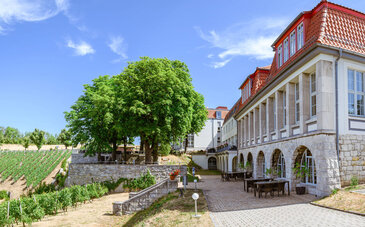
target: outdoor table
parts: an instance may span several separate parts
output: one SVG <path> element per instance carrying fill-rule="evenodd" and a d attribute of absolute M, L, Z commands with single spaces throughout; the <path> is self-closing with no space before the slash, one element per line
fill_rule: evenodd
<path fill-rule="evenodd" d="M 229 181 L 230 178 L 234 178 L 236 179 L 241 175 L 239 174 L 243 175 L 243 172 L 222 172 L 221 175 L 221 177 L 223 181 L 225 180 Z"/>
<path fill-rule="evenodd" d="M 248 178 L 244 179 L 244 190 L 248 192 L 249 192 L 249 186 L 254 186 L 255 181 L 256 182 L 267 181 L 273 180 L 273 178 Z"/>
<path fill-rule="evenodd" d="M 290 195 L 289 185 L 289 181 L 287 180 L 272 180 L 268 181 L 254 182 L 254 195 L 256 198 L 256 190 L 259 194 L 259 198 L 261 197 L 261 193 L 263 190 L 264 189 L 268 190 L 264 192 L 268 192 L 272 193 L 275 188 L 276 188 L 278 192 L 278 196 L 279 196 L 279 192 L 281 189 L 283 196 L 285 192 L 284 191 L 285 184 L 287 184 L 288 191 L 288 195 Z M 266 198 L 266 193 L 265 195 Z"/>

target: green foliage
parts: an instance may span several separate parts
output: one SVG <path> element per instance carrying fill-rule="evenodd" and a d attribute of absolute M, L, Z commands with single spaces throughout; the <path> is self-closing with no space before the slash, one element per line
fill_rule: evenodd
<path fill-rule="evenodd" d="M 39 150 L 40 150 L 42 146 L 45 142 L 45 132 L 41 130 L 37 129 L 35 129 L 30 135 L 30 141 L 36 145 L 38 149 Z"/>
<path fill-rule="evenodd" d="M 169 155 L 171 150 L 171 146 L 170 143 L 162 143 L 159 148 L 159 154 L 163 156 L 165 156 Z"/>
<path fill-rule="evenodd" d="M 26 152 L 20 151 L 0 152 L 0 169 L 1 179 L 5 180 L 10 177 L 12 178 L 14 182 L 15 182 L 23 176 L 25 177 L 28 188 L 31 184 L 34 188 L 51 173 L 61 161 L 70 157 L 72 151 L 64 151 L 54 150 L 52 151 L 28 151 Z"/>
<path fill-rule="evenodd" d="M 72 204 L 72 194 L 69 188 L 66 188 L 62 190 L 58 193 L 58 200 L 60 203 L 60 207 L 63 209 L 61 210 L 67 211 L 67 208 L 71 206 Z"/>
<path fill-rule="evenodd" d="M 9 199 L 8 192 L 5 190 L 1 190 L 0 193 L 0 200 L 5 199 Z"/>
<path fill-rule="evenodd" d="M 338 194 L 336 193 L 340 190 L 337 188 L 336 188 L 332 190 L 332 195 Z"/>
<path fill-rule="evenodd" d="M 132 180 L 126 184 L 123 185 L 124 188 L 128 188 L 133 191 L 143 190 L 144 189 L 156 184 L 156 182 L 155 178 L 150 172 L 148 170 L 146 174 L 140 174 L 142 175 L 138 178 Z"/>
<path fill-rule="evenodd" d="M 2 141 L 0 141 L 1 142 L 7 144 L 19 144 L 21 139 L 21 134 L 18 129 L 10 127 L 5 127 L 7 128 L 1 128 L 0 131 L 2 131 Z"/>
<path fill-rule="evenodd" d="M 21 143 L 22 145 L 25 149 L 25 150 L 29 147 L 30 143 L 30 139 L 29 136 L 25 136 L 21 139 Z"/>
<path fill-rule="evenodd" d="M 63 144 L 66 148 L 72 145 L 72 137 L 71 132 L 65 129 L 62 129 L 60 134 L 59 134 L 58 138 L 57 138 L 60 143 Z"/>
<path fill-rule="evenodd" d="M 351 180 L 350 186 L 352 187 L 356 187 L 359 183 L 358 177 L 357 176 L 353 176 L 352 175 Z"/>
<path fill-rule="evenodd" d="M 33 192 L 29 192 L 28 196 L 30 196 L 34 194 L 39 194 L 48 193 L 56 191 L 56 188 L 54 184 L 47 184 L 44 182 L 41 183 L 35 188 Z"/>
<path fill-rule="evenodd" d="M 295 163 L 295 165 L 293 169 L 292 169 L 294 173 L 295 173 L 297 178 L 303 179 L 305 177 L 309 175 L 309 169 L 306 162 L 305 162 L 303 166 L 302 167 L 300 163 Z"/>
<path fill-rule="evenodd" d="M 273 169 L 269 168 L 266 168 L 265 173 L 267 175 L 271 175 L 273 173 Z"/>

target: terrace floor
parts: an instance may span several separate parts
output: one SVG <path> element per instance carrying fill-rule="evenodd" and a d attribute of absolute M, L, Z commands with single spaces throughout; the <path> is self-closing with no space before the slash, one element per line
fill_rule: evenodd
<path fill-rule="evenodd" d="M 308 194 L 299 196 L 294 192 L 289 196 L 287 195 L 278 197 L 277 194 L 273 197 L 269 195 L 265 198 L 254 197 L 253 192 L 246 193 L 243 189 L 243 181 L 222 182 L 219 176 L 202 176 L 202 181 L 197 183 L 197 187 L 203 190 L 209 207 L 210 215 L 215 226 L 365 226 L 365 217 L 319 207 L 308 203 L 317 199 L 316 197 Z M 188 188 L 194 188 L 194 183 L 189 183 Z"/>

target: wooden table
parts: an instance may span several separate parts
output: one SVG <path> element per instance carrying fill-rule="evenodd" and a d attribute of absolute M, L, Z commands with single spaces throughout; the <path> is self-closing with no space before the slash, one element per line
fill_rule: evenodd
<path fill-rule="evenodd" d="M 249 186 L 253 187 L 255 182 L 268 181 L 273 180 L 273 178 L 247 178 L 245 179 L 244 180 L 244 190 L 248 192 L 249 192 Z"/>
<path fill-rule="evenodd" d="M 236 178 L 234 179 L 240 178 L 244 179 L 244 172 L 222 172 L 221 177 L 223 181 L 225 180 L 229 181 L 231 177 L 232 178 Z"/>
<path fill-rule="evenodd" d="M 276 190 L 278 191 L 278 197 L 281 190 L 283 195 L 285 194 L 285 189 L 284 191 L 285 184 L 287 184 L 288 194 L 289 195 L 290 195 L 289 182 L 288 180 L 270 180 L 272 181 L 268 181 L 254 182 L 254 195 L 256 198 L 256 193 L 257 191 L 259 195 L 259 199 L 261 197 L 261 193 L 264 192 L 265 192 L 265 197 L 268 192 L 270 192 L 271 195 L 275 189 Z"/>

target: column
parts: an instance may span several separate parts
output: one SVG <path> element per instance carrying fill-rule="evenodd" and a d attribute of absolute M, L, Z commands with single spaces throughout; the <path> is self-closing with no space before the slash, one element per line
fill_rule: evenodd
<path fill-rule="evenodd" d="M 271 140 L 270 129 L 270 110 L 269 108 L 270 98 L 267 98 L 266 101 L 266 129 L 267 141 L 270 141 Z"/>
<path fill-rule="evenodd" d="M 281 91 L 276 91 L 275 93 L 275 97 L 276 103 L 275 101 L 276 107 L 276 127 L 277 125 L 276 130 L 277 138 L 280 139 L 281 137 L 280 129 L 284 128 L 283 127 L 283 92 Z"/>
<path fill-rule="evenodd" d="M 237 136 L 239 139 L 242 135 L 241 130 L 241 120 L 239 120 L 237 126 Z M 237 146 L 239 149 L 242 147 L 241 141 L 238 139 L 239 140 Z"/>
<path fill-rule="evenodd" d="M 302 73 L 299 76 L 299 92 L 300 112 L 300 133 L 302 134 L 307 132 L 307 126 L 305 122 L 310 118 L 309 115 L 310 115 L 309 111 L 309 100 L 310 96 L 309 89 L 309 78 L 308 74 Z"/>
<path fill-rule="evenodd" d="M 295 124 L 295 84 L 293 83 L 287 83 L 286 86 L 286 90 L 287 98 L 286 96 L 287 110 L 287 121 L 286 125 L 287 125 L 288 136 L 292 136 L 293 134 L 291 129 L 291 125 Z"/>
<path fill-rule="evenodd" d="M 323 129 L 330 130 L 335 130 L 335 91 L 333 75 L 333 71 L 332 62 L 322 60 L 316 63 L 317 90 L 317 129 L 319 130 Z M 339 75 L 343 75 L 340 72 Z"/>
<path fill-rule="evenodd" d="M 260 103 L 259 106 L 259 135 L 260 143 L 261 143 L 265 142 L 263 140 L 263 127 L 265 124 L 264 120 L 266 116 L 265 109 L 265 107 L 263 103 Z"/>

